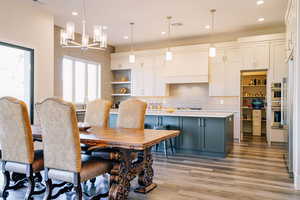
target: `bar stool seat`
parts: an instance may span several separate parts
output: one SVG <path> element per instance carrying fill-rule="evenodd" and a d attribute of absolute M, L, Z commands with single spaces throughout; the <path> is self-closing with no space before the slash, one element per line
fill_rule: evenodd
<path fill-rule="evenodd" d="M 164 151 L 165 157 L 168 157 L 168 149 L 167 142 L 169 142 L 172 154 L 173 156 L 175 151 L 173 144 L 172 139 L 168 139 L 161 142 L 161 143 L 156 145 L 156 151 L 158 151 L 159 145 L 162 144 L 164 145 Z M 155 126 L 154 129 L 157 130 L 168 130 L 167 126 L 159 125 L 160 126 Z"/>

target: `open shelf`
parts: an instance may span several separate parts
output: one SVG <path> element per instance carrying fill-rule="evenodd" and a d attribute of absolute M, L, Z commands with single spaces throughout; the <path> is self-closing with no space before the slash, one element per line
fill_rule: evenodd
<path fill-rule="evenodd" d="M 242 87 L 266 87 L 266 85 L 242 85 Z"/>
<path fill-rule="evenodd" d="M 112 96 L 131 96 L 131 94 L 112 94 Z"/>
<path fill-rule="evenodd" d="M 121 84 L 131 84 L 131 82 L 129 81 L 114 81 L 110 83 L 114 85 Z"/>

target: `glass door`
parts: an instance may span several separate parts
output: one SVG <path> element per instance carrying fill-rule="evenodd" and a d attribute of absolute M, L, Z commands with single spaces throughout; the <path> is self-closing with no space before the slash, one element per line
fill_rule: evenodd
<path fill-rule="evenodd" d="M 31 122 L 33 122 L 33 107 L 34 101 L 33 97 L 34 93 L 34 50 L 27 48 L 6 43 L 0 42 L 0 97 L 7 96 L 11 96 L 19 99 L 24 101 L 27 105 L 31 118 Z"/>

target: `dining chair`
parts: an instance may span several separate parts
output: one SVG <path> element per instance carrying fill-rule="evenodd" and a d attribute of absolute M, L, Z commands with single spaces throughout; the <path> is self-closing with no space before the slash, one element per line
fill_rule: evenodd
<path fill-rule="evenodd" d="M 120 128 L 129 128 L 140 129 L 144 129 L 144 124 L 146 108 L 147 108 L 147 103 L 140 100 L 134 99 L 128 99 L 130 100 L 123 101 L 119 106 L 119 113 L 117 121 L 117 127 Z"/>
<path fill-rule="evenodd" d="M 108 126 L 109 116 L 110 109 L 112 105 L 112 102 L 110 101 L 99 99 L 97 99 L 93 101 L 87 103 L 87 106 L 85 114 L 85 118 L 84 122 L 85 122 L 92 126 L 99 126 L 105 128 L 109 127 Z"/>
<path fill-rule="evenodd" d="M 123 101 L 119 106 L 119 113 L 117 123 L 117 128 L 125 128 L 140 129 L 144 129 L 144 124 L 146 108 L 147 108 L 147 103 L 144 102 L 140 100 L 134 99 L 128 99 L 130 100 Z M 117 150 L 109 148 L 104 147 L 106 146 L 100 145 L 102 146 L 93 146 L 88 149 L 88 152 L 95 156 L 103 158 L 103 159 L 118 160 L 118 155 Z M 132 153 L 132 159 L 136 159 L 138 155 L 136 153 Z"/>
<path fill-rule="evenodd" d="M 34 151 L 32 132 L 27 107 L 24 102 L 12 97 L 4 97 L 0 99 L 0 136 L 1 152 L 2 172 L 4 176 L 4 183 L 0 195 L 4 199 L 6 199 L 8 195 L 8 190 L 13 189 L 17 189 L 22 180 L 14 185 L 10 186 L 10 172 L 14 173 L 25 174 L 28 185 L 24 200 L 31 199 L 33 195 L 44 193 L 45 189 L 39 191 L 35 191 L 35 183 L 41 179 L 40 171 L 44 170 L 43 151 L 41 150 Z"/>
<path fill-rule="evenodd" d="M 112 167 L 112 162 L 86 155 L 81 155 L 80 142 L 80 137 L 74 105 L 57 98 L 49 98 L 36 105 L 41 124 L 44 149 L 45 167 L 46 193 L 43 200 L 51 199 L 58 196 L 53 195 L 53 187 L 52 180 L 58 180 L 67 183 L 75 190 L 76 198 L 77 200 L 81 200 L 83 195 L 81 183 L 106 173 L 110 171 Z M 106 196 L 109 194 L 101 194 L 94 198 L 97 199 Z"/>
<path fill-rule="evenodd" d="M 109 127 L 108 126 L 110 107 L 111 109 L 112 102 L 110 101 L 100 99 L 96 99 L 96 100 L 88 102 L 85 114 L 85 117 L 84 122 L 88 123 L 88 125 L 93 126 L 99 126 L 105 128 Z M 87 145 L 81 144 L 81 149 L 83 153 L 88 154 L 89 154 L 90 151 L 88 151 L 90 147 L 91 146 Z"/>

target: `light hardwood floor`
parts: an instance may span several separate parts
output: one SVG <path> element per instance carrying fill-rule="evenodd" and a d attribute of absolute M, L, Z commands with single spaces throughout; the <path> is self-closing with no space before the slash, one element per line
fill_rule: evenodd
<path fill-rule="evenodd" d="M 163 155 L 156 154 L 154 159 L 155 181 L 159 185 L 156 189 L 147 195 L 137 194 L 133 192 L 130 193 L 130 199 L 137 200 L 232 200 L 300 200 L 300 192 L 294 191 L 292 181 L 288 176 L 284 162 L 283 157 L 285 150 L 282 146 L 276 146 L 268 147 L 266 143 L 257 138 L 251 139 L 240 144 L 235 144 L 233 151 L 227 158 L 216 158 L 201 156 L 189 156 L 179 153 L 166 159 Z M 24 194 L 24 190 L 14 192 L 10 192 L 9 199 L 23 199 Z M 60 199 L 70 199 L 70 196 L 62 195 Z M 136 184 L 136 180 L 132 184 L 132 189 Z M 42 196 L 38 196 L 34 199 L 42 199 Z"/>

